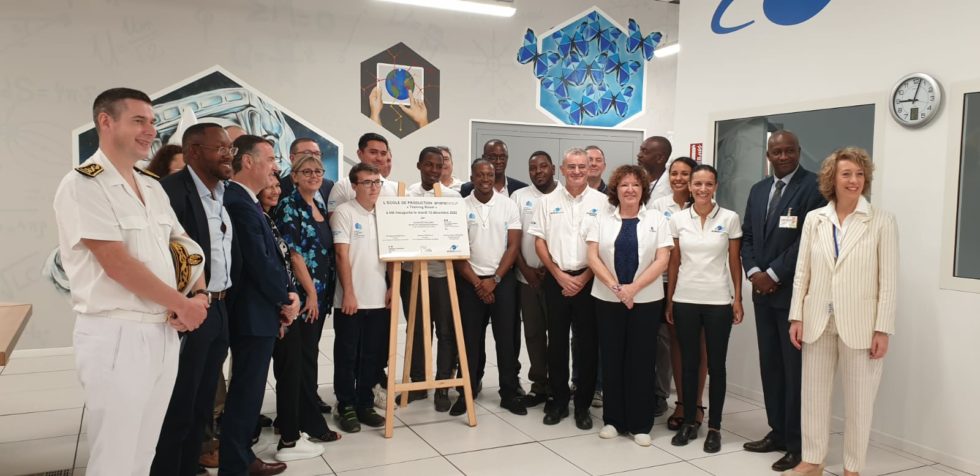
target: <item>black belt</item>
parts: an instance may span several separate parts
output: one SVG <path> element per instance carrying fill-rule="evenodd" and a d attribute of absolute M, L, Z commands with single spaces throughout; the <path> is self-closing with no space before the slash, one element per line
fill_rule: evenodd
<path fill-rule="evenodd" d="M 589 268 L 588 267 L 577 270 L 567 271 L 563 270 L 563 272 L 572 276 L 577 276 L 582 274 L 586 272 Z"/>

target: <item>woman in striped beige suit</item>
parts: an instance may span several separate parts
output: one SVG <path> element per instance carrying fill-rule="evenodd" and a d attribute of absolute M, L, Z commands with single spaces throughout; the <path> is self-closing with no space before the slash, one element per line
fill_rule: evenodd
<path fill-rule="evenodd" d="M 803 362 L 802 406 L 803 460 L 796 468 L 783 472 L 784 476 L 822 475 L 829 441 L 832 391 L 835 369 L 839 368 L 845 401 L 844 475 L 856 476 L 864 465 L 870 430 L 873 406 L 882 371 L 883 359 L 888 349 L 889 337 L 894 331 L 898 258 L 898 239 L 895 219 L 891 214 L 870 205 L 865 196 L 869 193 L 874 167 L 866 151 L 852 146 L 835 151 L 823 162 L 819 177 L 819 189 L 829 202 L 825 207 L 810 212 L 805 220 L 800 245 L 790 313 L 790 339 L 797 348 L 802 348 Z"/>

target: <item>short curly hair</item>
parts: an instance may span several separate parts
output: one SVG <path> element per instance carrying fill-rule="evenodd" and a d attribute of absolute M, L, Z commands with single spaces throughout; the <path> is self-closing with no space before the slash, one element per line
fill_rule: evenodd
<path fill-rule="evenodd" d="M 818 177 L 818 187 L 820 192 L 827 201 L 836 201 L 836 178 L 839 161 L 849 161 L 857 165 L 864 171 L 865 177 L 865 184 L 862 194 L 866 197 L 870 196 L 873 174 L 875 168 L 870 156 L 867 151 L 861 148 L 851 146 L 838 149 L 829 155 L 822 163 Z"/>
<path fill-rule="evenodd" d="M 620 182 L 626 177 L 632 175 L 640 182 L 641 190 L 641 196 L 640 201 L 641 205 L 647 203 L 650 197 L 650 180 L 649 176 L 644 168 L 638 165 L 627 164 L 616 168 L 610 177 L 606 192 L 610 204 L 616 207 L 620 206 L 620 202 L 617 191 Z"/>

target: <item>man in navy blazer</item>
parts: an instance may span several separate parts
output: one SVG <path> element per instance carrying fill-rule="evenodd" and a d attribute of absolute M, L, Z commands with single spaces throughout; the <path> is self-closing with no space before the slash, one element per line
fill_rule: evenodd
<path fill-rule="evenodd" d="M 300 304 L 288 270 L 285 249 L 258 201 L 257 194 L 275 180 L 275 156 L 272 142 L 257 136 L 245 135 L 235 140 L 236 154 L 232 163 L 235 173 L 225 192 L 225 205 L 230 215 L 243 257 L 230 302 L 230 314 L 236 316 L 229 325 L 232 360 L 231 380 L 226 400 L 221 432 L 219 474 L 279 474 L 287 468 L 283 463 L 266 463 L 256 458 L 251 448 L 251 439 L 260 410 L 274 344 L 282 324 L 291 323 L 298 313 Z"/>
<path fill-rule="evenodd" d="M 177 378 L 158 442 L 150 475 L 193 475 L 197 473 L 204 427 L 211 421 L 214 398 L 221 367 L 227 355 L 229 344 L 228 328 L 229 316 L 226 305 L 227 292 L 236 280 L 232 274 L 232 264 L 241 259 L 229 214 L 223 205 L 225 183 L 232 175 L 232 144 L 225 130 L 216 123 L 200 123 L 190 127 L 183 133 L 182 146 L 187 167 L 161 180 L 176 216 L 190 238 L 199 244 L 205 254 L 205 281 L 210 303 L 207 319 L 197 330 L 183 333 Z"/>
<path fill-rule="evenodd" d="M 797 136 L 790 131 L 778 131 L 771 135 L 767 145 L 767 156 L 774 174 L 753 185 L 750 192 L 743 221 L 741 254 L 743 266 L 752 285 L 761 374 L 768 422 L 771 430 L 762 440 L 745 443 L 744 449 L 754 452 L 786 451 L 785 455 L 771 466 L 774 471 L 784 471 L 795 467 L 800 462 L 801 452 L 800 414 L 801 404 L 800 395 L 802 366 L 801 352 L 790 343 L 788 317 L 800 239 L 804 220 L 808 212 L 826 205 L 826 201 L 819 192 L 816 175 L 799 166 L 801 148 Z"/>
<path fill-rule="evenodd" d="M 516 179 L 506 176 L 506 169 L 509 156 L 506 144 L 501 139 L 491 139 L 485 143 L 483 150 L 482 159 L 487 160 L 494 166 L 496 179 L 494 185 L 495 192 L 503 193 L 509 197 L 515 191 L 528 186 L 528 184 Z M 472 182 L 468 181 L 461 186 L 460 193 L 464 198 L 470 195 L 474 188 Z"/>

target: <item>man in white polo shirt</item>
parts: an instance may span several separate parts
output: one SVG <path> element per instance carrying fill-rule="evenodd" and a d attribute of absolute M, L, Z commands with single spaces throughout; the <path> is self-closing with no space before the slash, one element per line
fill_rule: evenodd
<path fill-rule="evenodd" d="M 429 261 L 428 266 L 428 283 L 429 287 L 432 324 L 429 331 L 434 330 L 438 340 L 438 351 L 436 363 L 436 380 L 451 379 L 456 369 L 458 357 L 446 269 L 444 261 Z M 406 195 L 410 197 L 435 197 L 434 185 L 440 181 L 444 161 L 441 148 L 433 147 L 425 147 L 420 153 L 417 167 L 420 173 L 420 181 L 407 187 Z M 411 374 L 411 381 L 425 381 L 424 348 L 424 339 L 422 327 L 421 284 L 418 289 L 419 294 L 416 312 Z M 400 290 L 404 314 L 408 316 L 411 294 L 411 277 L 413 270 L 413 262 L 404 262 Z M 451 403 L 447 387 L 435 391 L 434 405 L 437 412 L 445 412 L 450 410 Z M 426 390 L 409 391 L 409 402 L 428 397 Z M 458 192 L 446 186 L 441 186 L 442 197 L 462 198 Z"/>
<path fill-rule="evenodd" d="M 386 138 L 376 133 L 370 132 L 362 135 L 358 141 L 357 156 L 360 162 L 370 164 L 377 168 L 379 172 L 386 169 L 390 171 L 390 150 Z M 349 177 L 343 177 L 338 180 L 331 190 L 326 203 L 328 214 L 332 214 L 339 205 L 355 198 L 355 189 Z M 382 183 L 380 196 L 397 196 L 398 182 L 388 180 L 382 175 Z"/>
<path fill-rule="evenodd" d="M 521 232 L 519 212 L 515 203 L 507 197 L 494 191 L 495 166 L 485 159 L 478 159 L 471 165 L 471 181 L 474 190 L 465 200 L 470 252 L 469 261 L 455 261 L 463 330 L 465 339 L 471 387 L 475 396 L 484 372 L 486 326 L 491 323 L 496 348 L 499 383 L 500 406 L 515 414 L 526 415 L 527 411 L 519 392 L 518 357 L 514 336 L 519 334 L 520 322 L 517 315 L 517 297 L 516 280 L 512 268 L 519 252 Z M 450 415 L 461 415 L 467 411 L 463 392 L 450 410 Z"/>
<path fill-rule="evenodd" d="M 548 384 L 547 339 L 547 313 L 542 283 L 547 272 L 535 250 L 535 236 L 528 233 L 535 206 L 542 197 L 562 187 L 554 180 L 555 168 L 550 155 L 543 151 L 537 151 L 531 154 L 528 163 L 529 176 L 533 185 L 515 191 L 510 198 L 518 205 L 522 227 L 521 249 L 516 262 L 520 305 L 524 329 L 524 336 L 530 363 L 528 377 L 532 384 L 531 389 L 524 398 L 524 402 L 527 407 L 532 407 L 545 402 L 550 392 Z"/>
<path fill-rule="evenodd" d="M 340 429 L 349 433 L 360 431 L 362 423 L 372 427 L 383 427 L 386 419 L 374 411 L 372 387 L 376 384 L 386 360 L 388 317 L 391 290 L 386 283 L 386 265 L 379 258 L 375 208 L 382 184 L 379 169 L 373 165 L 363 162 L 351 168 L 348 179 L 355 187 L 355 198 L 338 206 L 330 219 L 337 262 L 337 281 L 334 302 L 337 307 L 334 316 L 335 339 L 334 346 L 334 381 Z"/>
<path fill-rule="evenodd" d="M 588 268 L 587 248 L 582 227 L 583 221 L 611 211 L 607 196 L 587 185 L 588 158 L 584 149 L 572 148 L 565 153 L 560 169 L 565 179 L 565 188 L 542 197 L 535 209 L 534 216 L 528 232 L 536 237 L 535 245 L 537 254 L 548 271 L 544 281 L 544 290 L 548 313 L 549 346 L 548 350 L 549 378 L 553 399 L 546 403 L 544 424 L 554 425 L 567 416 L 570 397 L 569 380 L 569 330 L 573 325 L 577 341 L 575 360 L 579 366 L 579 379 L 575 397 L 575 419 L 577 427 L 584 430 L 591 429 L 593 424 L 589 410 L 595 389 L 597 366 L 597 334 L 594 298 L 589 294 L 594 273 Z"/>
<path fill-rule="evenodd" d="M 169 203 L 167 195 L 156 179 L 134 166 L 147 157 L 156 132 L 150 98 L 144 93 L 129 88 L 115 88 L 102 92 L 94 101 L 93 118 L 100 145 L 96 153 L 64 177 L 57 189 L 53 205 L 58 226 L 59 250 L 70 284 L 73 308 L 76 315 L 73 343 L 78 375 L 84 391 L 89 448 L 88 469 L 89 474 L 148 474 L 177 374 L 180 348 L 177 331 L 193 331 L 205 320 L 208 304 L 203 277 L 195 282 L 191 299 L 177 291 L 177 280 L 169 245 L 173 237 L 186 236 Z"/>

